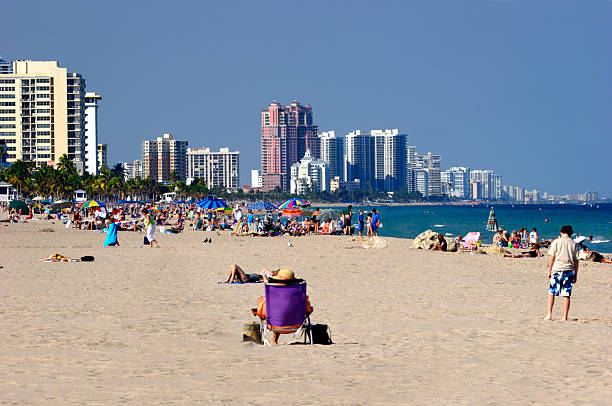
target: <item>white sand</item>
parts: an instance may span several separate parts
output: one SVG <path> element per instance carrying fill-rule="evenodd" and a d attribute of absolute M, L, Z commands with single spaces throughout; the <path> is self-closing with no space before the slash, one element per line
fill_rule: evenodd
<path fill-rule="evenodd" d="M 413 251 L 410 240 L 388 239 L 387 249 L 367 250 L 345 237 L 292 237 L 293 249 L 281 238 L 238 238 L 188 230 L 179 235 L 158 235 L 161 249 L 142 248 L 143 233 L 120 232 L 121 247 L 102 249 L 103 233 L 64 229 L 62 225 L 39 221 L 26 224 L 0 224 L 0 367 L 0 404 L 36 405 L 99 404 L 279 404 L 283 399 L 292 404 L 610 404 L 611 389 L 612 307 L 610 303 L 612 265 L 582 263 L 568 322 L 544 322 L 547 290 L 546 259 L 508 259 L 475 255 Z M 241 342 L 242 324 L 254 320 L 249 311 L 263 291 L 263 285 L 218 285 L 232 261 L 254 273 L 263 267 L 288 266 L 308 281 L 309 296 L 314 307 L 313 321 L 330 324 L 335 346 L 282 345 L 272 348 Z M 56 252 L 70 256 L 95 255 L 94 263 L 38 263 L 38 259 Z M 556 302 L 554 316 L 560 318 L 561 301 Z M 203 244 L 204 237 L 213 237 L 213 244 Z M 292 341 L 281 336 L 281 345 Z M 40 232 L 50 226 L 56 232 Z"/>

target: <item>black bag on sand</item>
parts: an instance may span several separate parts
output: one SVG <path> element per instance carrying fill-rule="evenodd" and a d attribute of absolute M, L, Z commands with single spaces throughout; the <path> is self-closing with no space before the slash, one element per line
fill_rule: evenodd
<path fill-rule="evenodd" d="M 94 261 L 94 257 L 92 256 L 82 256 L 81 259 L 82 262 L 90 262 Z"/>
<path fill-rule="evenodd" d="M 149 245 L 149 242 L 146 236 L 144 236 L 143 239 L 143 244 L 145 245 Z"/>
<path fill-rule="evenodd" d="M 323 324 L 313 324 L 310 328 L 312 335 L 313 344 L 329 345 L 333 343 L 331 337 L 331 331 L 328 326 L 329 325 Z"/>

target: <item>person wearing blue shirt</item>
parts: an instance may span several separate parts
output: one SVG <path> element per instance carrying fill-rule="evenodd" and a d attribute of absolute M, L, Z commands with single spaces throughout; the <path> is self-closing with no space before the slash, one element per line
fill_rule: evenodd
<path fill-rule="evenodd" d="M 365 225 L 364 219 L 363 210 L 359 210 L 358 221 L 358 225 L 359 237 L 362 237 L 362 235 Z"/>
<path fill-rule="evenodd" d="M 254 216 L 252 210 L 248 210 L 247 223 L 248 223 L 249 231 L 250 232 L 255 232 L 254 227 Z"/>
<path fill-rule="evenodd" d="M 110 215 L 105 221 L 107 234 L 104 243 L 104 247 L 111 246 L 119 246 L 117 235 L 118 229 L 117 225 L 114 222 L 113 218 Z"/>
<path fill-rule="evenodd" d="M 372 222 L 371 226 L 373 235 L 378 236 L 378 228 L 380 224 L 379 215 L 376 209 L 373 209 L 372 212 L 373 213 L 372 218 Z"/>

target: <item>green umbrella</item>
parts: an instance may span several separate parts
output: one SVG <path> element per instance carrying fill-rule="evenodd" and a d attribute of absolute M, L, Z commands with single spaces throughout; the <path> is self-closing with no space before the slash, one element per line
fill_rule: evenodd
<path fill-rule="evenodd" d="M 18 213 L 20 209 L 21 210 L 23 215 L 24 214 L 29 214 L 30 210 L 26 203 L 24 201 L 20 200 L 14 200 L 10 202 L 9 207 L 9 211 L 13 209 L 15 209 Z"/>

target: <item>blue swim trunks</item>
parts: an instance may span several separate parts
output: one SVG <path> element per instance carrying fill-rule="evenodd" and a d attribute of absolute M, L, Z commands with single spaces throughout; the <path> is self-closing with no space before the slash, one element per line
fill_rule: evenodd
<path fill-rule="evenodd" d="M 570 297 L 574 280 L 574 271 L 567 271 L 560 273 L 555 273 L 551 275 L 550 282 L 549 293 L 555 296 Z"/>

